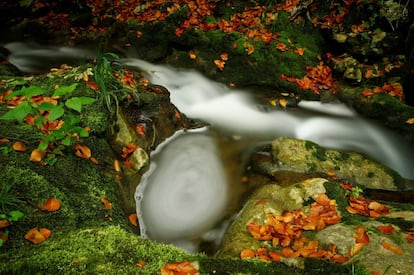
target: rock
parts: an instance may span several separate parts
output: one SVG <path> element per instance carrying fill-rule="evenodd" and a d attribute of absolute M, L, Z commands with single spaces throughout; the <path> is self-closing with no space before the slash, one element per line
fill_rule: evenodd
<path fill-rule="evenodd" d="M 398 190 L 402 187 L 403 183 L 399 181 L 394 172 L 380 164 L 360 154 L 351 152 L 342 152 L 334 150 L 327 150 L 312 142 L 283 137 L 275 139 L 272 143 L 271 148 L 267 149 L 269 154 L 266 160 L 259 158 L 257 154 L 252 157 L 257 161 L 251 161 L 252 168 L 257 172 L 271 177 L 277 180 L 279 172 L 288 171 L 307 173 L 320 173 L 325 174 L 331 172 L 336 176 L 354 182 L 356 182 L 368 188 L 377 189 L 394 190 Z M 259 154 L 263 156 L 263 151 Z"/>

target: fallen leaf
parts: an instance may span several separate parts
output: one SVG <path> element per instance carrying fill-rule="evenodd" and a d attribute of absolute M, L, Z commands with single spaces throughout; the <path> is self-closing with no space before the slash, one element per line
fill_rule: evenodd
<path fill-rule="evenodd" d="M 193 264 L 187 261 L 182 261 L 184 262 L 179 262 L 167 264 L 162 267 L 161 270 L 161 275 L 182 275 L 180 274 L 187 275 L 195 275 L 198 271 L 193 265 Z"/>
<path fill-rule="evenodd" d="M 249 258 L 254 258 L 255 256 L 255 252 L 253 250 L 249 249 L 243 249 L 240 254 L 240 258 L 242 259 Z"/>
<path fill-rule="evenodd" d="M 191 51 L 190 49 L 189 54 L 190 59 L 195 60 L 197 59 L 197 57 L 196 53 L 192 50 Z"/>
<path fill-rule="evenodd" d="M 305 49 L 303 48 L 296 48 L 294 51 L 295 53 L 301 56 L 303 56 Z"/>
<path fill-rule="evenodd" d="M 102 197 L 100 201 L 104 204 L 105 209 L 112 209 L 112 204 L 109 200 L 104 197 Z"/>
<path fill-rule="evenodd" d="M 41 152 L 37 147 L 36 149 L 34 149 L 31 153 L 29 160 L 33 162 L 40 162 L 44 157 L 46 153 L 46 151 Z"/>
<path fill-rule="evenodd" d="M 25 234 L 24 238 L 30 241 L 35 244 L 41 243 L 42 242 L 49 238 L 51 234 L 51 232 L 49 229 L 45 228 L 40 228 L 40 229 L 37 227 L 31 229 Z"/>
<path fill-rule="evenodd" d="M 414 233 L 412 233 L 408 235 L 407 236 L 406 238 L 408 242 L 413 243 L 414 243 Z"/>
<path fill-rule="evenodd" d="M 386 249 L 400 255 L 404 254 L 403 253 L 403 251 L 399 248 L 393 245 L 392 245 L 385 241 L 383 241 L 382 244 L 382 246 Z"/>
<path fill-rule="evenodd" d="M 24 142 L 20 141 L 16 141 L 13 145 L 13 147 L 12 145 L 13 150 L 20 152 L 25 152 L 27 149 L 26 144 L 25 146 Z"/>
<path fill-rule="evenodd" d="M 141 268 L 143 268 L 145 266 L 145 262 L 143 261 L 139 261 L 141 262 L 137 262 L 135 265 Z"/>
<path fill-rule="evenodd" d="M 77 144 L 75 144 L 74 147 L 75 151 L 75 155 L 82 158 L 86 158 L 87 159 L 91 157 L 91 151 L 88 146 Z"/>
<path fill-rule="evenodd" d="M 129 222 L 134 226 L 137 227 L 138 225 L 138 218 L 136 213 L 132 213 L 134 214 L 130 214 L 128 217 Z"/>
<path fill-rule="evenodd" d="M 224 70 L 225 62 L 226 61 L 220 60 L 214 60 L 214 62 L 217 67 L 220 71 L 223 71 Z"/>
<path fill-rule="evenodd" d="M 393 226 L 389 225 L 381 225 L 376 227 L 384 234 L 390 234 L 394 232 L 395 228 Z"/>
<path fill-rule="evenodd" d="M 285 52 L 283 51 L 288 51 L 288 49 L 286 45 L 284 43 L 280 42 L 276 44 L 276 48 L 280 51 Z"/>
<path fill-rule="evenodd" d="M 61 206 L 60 201 L 53 197 L 49 197 L 43 205 L 43 210 L 50 211 L 48 212 L 53 212 L 59 210 Z"/>
<path fill-rule="evenodd" d="M 220 55 L 220 57 L 223 61 L 227 61 L 228 59 L 228 53 L 224 52 Z"/>
<path fill-rule="evenodd" d="M 7 220 L 4 219 L 0 220 L 0 228 L 4 228 L 9 226 L 10 224 L 11 223 Z"/>
<path fill-rule="evenodd" d="M 409 124 L 414 124 L 414 117 L 412 118 L 410 118 L 406 120 L 406 123 Z"/>
<path fill-rule="evenodd" d="M 121 170 L 120 162 L 118 160 L 114 160 L 113 164 L 114 168 L 114 169 L 116 172 L 120 172 Z"/>
<path fill-rule="evenodd" d="M 350 249 L 349 254 L 350 257 L 354 256 L 360 252 L 365 245 L 366 247 L 366 244 L 362 243 L 357 243 Z"/>

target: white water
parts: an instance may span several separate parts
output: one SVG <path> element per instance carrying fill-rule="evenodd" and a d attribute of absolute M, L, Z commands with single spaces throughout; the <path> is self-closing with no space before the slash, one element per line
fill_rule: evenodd
<path fill-rule="evenodd" d="M 257 137 L 261 140 L 270 140 L 279 136 L 289 136 L 313 141 L 326 147 L 363 152 L 396 170 L 405 177 L 414 178 L 414 172 L 412 168 L 413 157 L 411 145 L 388 130 L 360 117 L 351 109 L 340 103 L 323 104 L 319 102 L 301 102 L 298 108 L 268 112 L 259 111 L 255 103 L 246 91 L 232 90 L 221 84 L 214 82 L 191 70 L 180 70 L 166 66 L 154 65 L 141 60 L 129 59 L 122 62 L 129 67 L 145 70 L 150 81 L 166 87 L 171 92 L 171 101 L 189 117 L 203 120 L 211 124 L 213 128 L 219 128 L 229 134 L 241 136 Z M 228 184 L 219 164 L 214 161 L 210 151 L 216 151 L 211 143 L 202 144 L 181 132 L 159 148 L 152 159 L 151 165 L 156 165 L 143 178 L 136 194 L 138 214 L 141 218 L 140 223 L 144 236 L 157 240 L 170 242 L 192 252 L 197 251 L 198 240 L 194 237 L 203 238 L 225 214 L 224 210 L 230 199 L 222 194 L 228 193 Z M 224 231 L 217 230 L 210 235 L 218 239 Z M 193 184 L 197 184 L 197 189 L 193 188 Z"/>
<path fill-rule="evenodd" d="M 183 112 L 189 117 L 200 119 L 231 134 L 238 135 L 253 135 L 271 139 L 281 136 L 288 136 L 312 141 L 326 147 L 344 150 L 353 150 L 365 153 L 397 171 L 403 176 L 409 178 L 414 178 L 413 161 L 414 157 L 412 145 L 396 134 L 372 121 L 361 118 L 351 109 L 340 103 L 325 103 L 306 101 L 301 101 L 298 108 L 265 112 L 259 110 L 256 103 L 252 100 L 247 91 L 237 90 L 232 90 L 223 85 L 208 79 L 193 70 L 180 70 L 166 66 L 155 65 L 141 60 L 133 59 L 127 59 L 122 62 L 127 66 L 145 70 L 150 81 L 166 87 L 171 92 L 171 101 Z"/>
<path fill-rule="evenodd" d="M 260 111 L 248 91 L 232 90 L 221 84 L 211 81 L 194 71 L 155 65 L 136 59 L 126 59 L 122 61 L 127 66 L 144 70 L 152 83 L 164 86 L 170 91 L 172 102 L 189 117 L 201 119 L 211 124 L 211 128 L 218 128 L 230 135 L 249 137 L 256 140 L 269 141 L 279 136 L 287 136 L 310 140 L 327 147 L 363 152 L 391 167 L 407 178 L 414 178 L 412 145 L 383 127 L 359 117 L 355 112 L 342 104 L 324 104 L 317 102 L 300 102 L 299 108 L 266 112 Z M 197 241 L 200 237 L 216 238 L 217 234 L 209 234 L 211 229 L 223 218 L 228 202 L 229 189 L 228 178 L 219 154 L 222 149 L 210 135 L 208 130 L 179 132 L 158 147 L 151 157 L 151 169 L 144 176 L 136 191 L 137 211 L 143 235 L 156 240 L 172 243 L 192 251 L 197 250 Z M 83 58 L 93 56 L 89 51 L 64 47 L 44 47 L 14 43 L 5 46 L 11 53 L 8 60 L 16 65 L 21 71 L 33 73 L 47 69 L 64 60 L 78 61 Z"/>

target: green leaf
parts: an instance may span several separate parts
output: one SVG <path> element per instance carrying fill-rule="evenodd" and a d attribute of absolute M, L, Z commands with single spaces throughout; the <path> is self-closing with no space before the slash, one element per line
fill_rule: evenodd
<path fill-rule="evenodd" d="M 40 129 L 41 128 L 44 123 L 45 125 L 46 119 L 44 116 L 40 116 L 36 118 L 35 117 L 34 123 L 36 126 L 36 127 Z"/>
<path fill-rule="evenodd" d="M 27 80 L 23 79 L 15 79 L 11 81 L 6 84 L 13 86 L 18 86 L 25 85 L 27 82 Z"/>
<path fill-rule="evenodd" d="M 53 121 L 59 118 L 64 115 L 65 110 L 64 112 L 63 104 L 58 104 L 60 105 L 53 105 L 52 109 L 50 109 L 49 116 L 49 121 Z"/>
<path fill-rule="evenodd" d="M 62 86 L 55 90 L 55 91 L 52 96 L 53 97 L 65 95 L 73 92 L 76 88 L 78 84 L 79 83 L 74 83 L 68 86 Z"/>
<path fill-rule="evenodd" d="M 65 102 L 65 105 L 69 108 L 73 109 L 79 112 L 81 112 L 82 108 L 82 105 L 85 105 L 93 103 L 96 100 L 90 97 L 72 97 Z"/>
<path fill-rule="evenodd" d="M 26 98 L 30 98 L 33 96 L 37 95 L 41 95 L 45 93 L 46 91 L 45 89 L 35 86 L 32 86 L 28 87 L 24 87 L 19 90 L 17 90 L 6 96 L 5 99 L 10 99 L 15 96 L 20 96 L 22 95 L 26 97 Z"/>
<path fill-rule="evenodd" d="M 39 143 L 38 148 L 40 152 L 44 152 L 47 148 L 49 144 L 50 143 L 44 140 L 43 140 Z"/>
<path fill-rule="evenodd" d="M 25 215 L 20 211 L 10 211 L 9 214 L 10 216 L 9 221 L 13 222 L 16 221 L 17 221 Z"/>
<path fill-rule="evenodd" d="M 72 131 L 78 133 L 79 136 L 82 137 L 87 137 L 89 136 L 89 132 L 83 128 L 79 126 L 75 127 L 73 127 Z"/>
<path fill-rule="evenodd" d="M 42 102 L 38 107 L 39 111 L 48 111 L 52 109 L 55 105 L 49 102 Z"/>
<path fill-rule="evenodd" d="M 70 146 L 71 144 L 71 140 L 72 140 L 70 136 L 68 136 L 64 138 L 61 142 L 62 144 L 66 146 Z"/>
<path fill-rule="evenodd" d="M 22 102 L 14 108 L 7 112 L 3 115 L 0 118 L 6 120 L 16 120 L 20 122 L 23 122 L 23 119 L 31 112 L 32 108 L 28 102 Z"/>

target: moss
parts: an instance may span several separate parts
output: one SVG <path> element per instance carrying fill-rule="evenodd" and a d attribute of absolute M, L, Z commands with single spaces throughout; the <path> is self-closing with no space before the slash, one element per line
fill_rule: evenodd
<path fill-rule="evenodd" d="M 152 274 L 159 273 L 160 268 L 166 263 L 195 258 L 174 247 L 155 243 L 141 238 L 118 226 L 109 225 L 105 227 L 83 227 L 78 229 L 74 228 L 66 231 L 55 230 L 50 238 L 41 244 L 33 245 L 25 240 L 20 244 L 27 249 L 20 249 L 18 253 L 0 253 L 0 269 L 2 273 L 13 274 L 20 274 L 27 271 L 33 275 L 38 272 L 52 274 L 97 274 L 101 273 L 110 274 Z M 135 266 L 141 261 L 145 263 L 144 267 Z"/>

